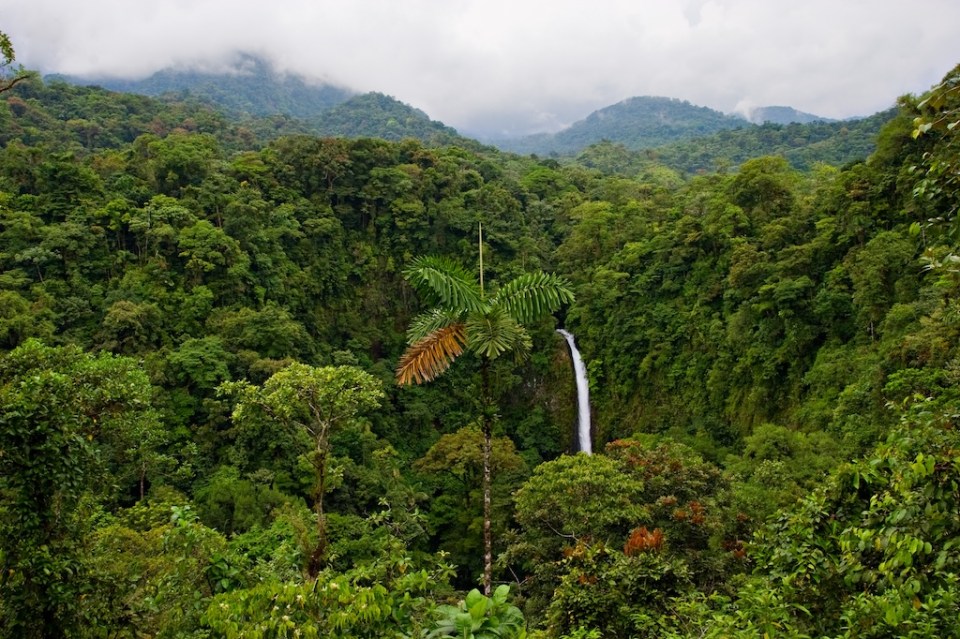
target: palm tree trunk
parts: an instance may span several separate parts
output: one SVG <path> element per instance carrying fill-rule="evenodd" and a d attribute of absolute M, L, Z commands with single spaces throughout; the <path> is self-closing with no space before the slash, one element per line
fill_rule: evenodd
<path fill-rule="evenodd" d="M 491 474 L 492 426 L 491 403 L 489 395 L 489 379 L 488 360 L 484 358 L 481 366 L 482 382 L 483 414 L 482 421 L 483 445 L 482 456 L 483 460 L 483 478 L 482 482 L 483 502 L 483 531 L 484 553 L 484 569 L 483 580 L 484 594 L 490 597 L 492 580 L 492 541 L 491 518 Z"/>

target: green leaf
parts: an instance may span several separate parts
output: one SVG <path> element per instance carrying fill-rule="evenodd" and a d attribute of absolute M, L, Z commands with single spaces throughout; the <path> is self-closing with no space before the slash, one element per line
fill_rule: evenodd
<path fill-rule="evenodd" d="M 485 616 L 489 605 L 489 601 L 486 597 L 476 602 L 474 605 L 470 606 L 468 612 L 473 619 L 475 624 L 479 624 Z"/>
<path fill-rule="evenodd" d="M 496 606 L 500 606 L 506 603 L 509 593 L 509 586 L 502 584 L 496 588 L 493 594 L 492 598 L 493 602 Z"/>
<path fill-rule="evenodd" d="M 464 639 L 470 639 L 473 633 L 473 619 L 471 614 L 465 612 L 457 615 L 455 619 L 455 627 L 458 636 Z"/>
<path fill-rule="evenodd" d="M 461 313 L 455 312 L 445 309 L 436 308 L 422 314 L 413 319 L 407 333 L 408 344 L 413 344 L 421 340 L 430 334 L 461 321 Z"/>
<path fill-rule="evenodd" d="M 565 303 L 571 303 L 574 297 L 567 280 L 558 276 L 541 272 L 534 272 L 521 275 L 503 286 L 494 297 L 492 304 L 503 309 L 513 318 L 522 323 L 529 322 L 558 309 Z"/>
<path fill-rule="evenodd" d="M 470 316 L 466 323 L 467 344 L 471 351 L 494 360 L 505 352 L 516 351 L 521 354 L 529 350 L 531 343 L 529 335 L 517 321 L 499 309 L 495 309 L 485 314 Z"/>
<path fill-rule="evenodd" d="M 478 284 L 467 271 L 449 259 L 433 256 L 417 257 L 404 272 L 405 278 L 411 283 L 430 305 L 437 305 L 448 311 L 459 312 L 484 312 L 487 307 Z"/>
<path fill-rule="evenodd" d="M 467 595 L 465 599 L 465 604 L 468 609 L 471 608 L 479 602 L 485 599 L 484 595 L 477 589 L 472 589 Z"/>

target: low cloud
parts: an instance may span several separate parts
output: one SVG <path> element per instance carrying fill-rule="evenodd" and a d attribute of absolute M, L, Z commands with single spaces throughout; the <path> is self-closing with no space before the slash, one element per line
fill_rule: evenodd
<path fill-rule="evenodd" d="M 142 77 L 167 66 L 199 66 L 213 70 L 229 64 L 238 50 L 268 57 L 278 68 L 365 91 L 386 92 L 467 133 L 490 135 L 555 130 L 599 108 L 636 95 L 664 95 L 729 112 L 749 106 L 786 105 L 833 119 L 868 114 L 890 106 L 901 93 L 925 91 L 960 60 L 960 42 L 954 29 L 960 22 L 960 4 L 952 0 L 917 0 L 905 8 L 901 2 L 729 0 L 663 0 L 640 3 L 630 0 L 598 0 L 589 6 L 572 0 L 509 2 L 502 0 L 391 0 L 344 2 L 325 0 L 276 0 L 266 3 L 237 0 L 183 0 L 149 3 L 109 0 L 66 3 L 61 0 L 0 0 L 1 29 L 12 37 L 21 63 L 44 71 L 93 76 Z"/>

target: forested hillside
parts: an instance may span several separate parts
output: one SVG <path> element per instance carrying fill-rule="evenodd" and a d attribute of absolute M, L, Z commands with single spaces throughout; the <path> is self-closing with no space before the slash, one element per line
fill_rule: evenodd
<path fill-rule="evenodd" d="M 771 123 L 784 125 L 794 123 L 802 124 L 814 122 L 830 122 L 834 120 L 797 110 L 791 107 L 785 106 L 768 106 L 751 109 L 748 114 L 748 120 L 757 124 Z"/>
<path fill-rule="evenodd" d="M 926 96 L 903 98 L 865 161 L 798 169 L 782 157 L 744 157 L 737 168 L 687 177 L 652 156 L 624 170 L 510 155 L 440 136 L 435 143 L 270 134 L 201 107 L 29 79 L 0 89 L 0 632 L 10 637 L 702 637 L 943 637 L 960 635 L 959 281 L 957 252 L 959 67 Z M 577 406 L 562 325 L 575 334 L 590 372 L 596 455 L 570 454 Z M 484 562 L 485 469 L 489 472 L 494 591 L 479 594 Z M 410 350 L 433 358 L 422 377 L 404 377 Z"/>
<path fill-rule="evenodd" d="M 740 117 L 726 115 L 710 108 L 697 106 L 685 101 L 662 97 L 641 96 L 631 98 L 591 113 L 585 118 L 554 134 L 538 134 L 519 139 L 502 141 L 497 146 L 517 153 L 556 154 L 573 154 L 592 144 L 605 140 L 612 140 L 634 150 L 656 147 L 673 142 L 708 135 L 722 130 L 735 129 L 751 125 Z"/>
<path fill-rule="evenodd" d="M 410 138 L 419 140 L 431 146 L 456 143 L 462 146 L 476 146 L 476 142 L 459 136 L 456 130 L 441 123 L 430 119 L 425 113 L 388 96 L 378 93 L 367 93 L 352 98 L 308 120 L 312 132 L 321 136 L 346 137 L 350 138 L 373 137 L 394 141 Z"/>
<path fill-rule="evenodd" d="M 784 155 L 795 168 L 806 170 L 821 162 L 837 166 L 863 159 L 872 152 L 879 129 L 894 116 L 895 109 L 844 122 L 829 121 L 785 107 L 766 107 L 754 111 L 760 125 L 676 99 L 636 97 L 595 112 L 559 133 L 496 141 L 497 148 L 513 152 L 573 158 L 585 166 L 611 172 L 634 173 L 650 165 L 661 164 L 687 174 L 733 167 L 760 155 Z M 222 112 L 221 125 L 231 124 L 247 137 L 246 144 L 301 132 L 322 137 L 374 137 L 393 141 L 414 138 L 429 146 L 455 145 L 477 151 L 482 145 L 413 107 L 384 94 L 374 92 L 356 95 L 331 85 L 310 85 L 302 77 L 277 74 L 263 59 L 241 55 L 233 72 L 218 74 L 169 69 L 139 81 L 105 80 L 99 83 L 109 89 L 160 97 L 171 111 L 186 110 L 196 113 L 207 108 Z M 60 86 L 54 101 L 69 101 L 75 129 L 83 125 L 75 120 L 99 120 L 105 115 L 97 111 L 97 91 L 87 87 L 68 90 Z M 90 83 L 80 78 L 48 76 L 47 85 L 57 86 L 65 81 L 81 87 Z M 89 127 L 83 130 L 88 136 L 97 134 Z"/>
<path fill-rule="evenodd" d="M 113 91 L 157 97 L 163 96 L 201 100 L 234 116 L 264 116 L 283 115 L 304 119 L 309 119 L 349 99 L 354 93 L 348 89 L 327 83 L 313 82 L 294 74 L 285 74 L 275 71 L 268 61 L 254 55 L 241 53 L 234 56 L 234 60 L 219 72 L 171 68 L 159 71 L 145 78 L 133 80 L 107 78 L 53 77 L 78 85 L 97 85 Z"/>
<path fill-rule="evenodd" d="M 630 150 L 624 145 L 607 140 L 590 145 L 578 153 L 575 158 L 578 164 L 608 173 L 636 174 L 650 167 L 665 166 L 687 175 L 707 173 L 735 169 L 748 160 L 766 155 L 776 155 L 785 158 L 793 168 L 808 171 L 820 163 L 839 167 L 866 159 L 875 149 L 878 136 L 882 128 L 896 116 L 897 110 L 891 109 L 862 119 L 845 122 L 815 122 L 804 124 L 767 124 L 722 131 L 645 150 Z"/>
<path fill-rule="evenodd" d="M 476 141 L 460 136 L 455 129 L 433 120 L 424 112 L 387 95 L 375 92 L 361 93 L 329 83 L 311 81 L 301 75 L 277 72 L 269 61 L 251 54 L 237 53 L 224 69 L 215 72 L 180 68 L 167 68 L 142 79 L 94 78 L 54 75 L 45 78 L 48 85 L 70 84 L 78 87 L 69 91 L 60 86 L 61 93 L 89 95 L 90 88 L 104 88 L 108 91 L 159 98 L 173 109 L 196 109 L 202 104 L 205 111 L 220 111 L 225 119 L 257 133 L 258 138 L 295 133 L 307 133 L 321 137 L 372 137 L 398 141 L 408 138 L 418 139 L 428 145 L 456 144 L 469 147 L 479 146 Z"/>

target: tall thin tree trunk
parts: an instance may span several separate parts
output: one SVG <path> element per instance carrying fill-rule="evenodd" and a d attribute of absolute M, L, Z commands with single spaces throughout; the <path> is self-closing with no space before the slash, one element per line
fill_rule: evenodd
<path fill-rule="evenodd" d="M 315 499 L 315 511 L 317 515 L 317 525 L 318 539 L 317 544 L 308 561 L 308 574 L 310 578 L 316 578 L 322 568 L 327 548 L 326 523 L 323 502 L 325 490 L 326 462 L 327 452 L 324 444 L 318 441 L 315 453 L 315 458 L 317 477 L 317 491 Z"/>
<path fill-rule="evenodd" d="M 492 425 L 491 404 L 489 396 L 489 379 L 488 360 L 484 358 L 481 369 L 482 373 L 482 390 L 483 414 L 482 421 L 483 443 L 483 478 L 482 482 L 483 504 L 484 573 L 483 580 L 484 594 L 490 597 L 492 581 L 492 541 L 491 518 L 491 489 Z"/>
<path fill-rule="evenodd" d="M 483 447 L 483 518 L 484 554 L 484 594 L 490 597 L 492 578 L 492 542 L 491 519 L 491 428 L 489 416 L 484 416 L 483 433 L 484 438 Z"/>

